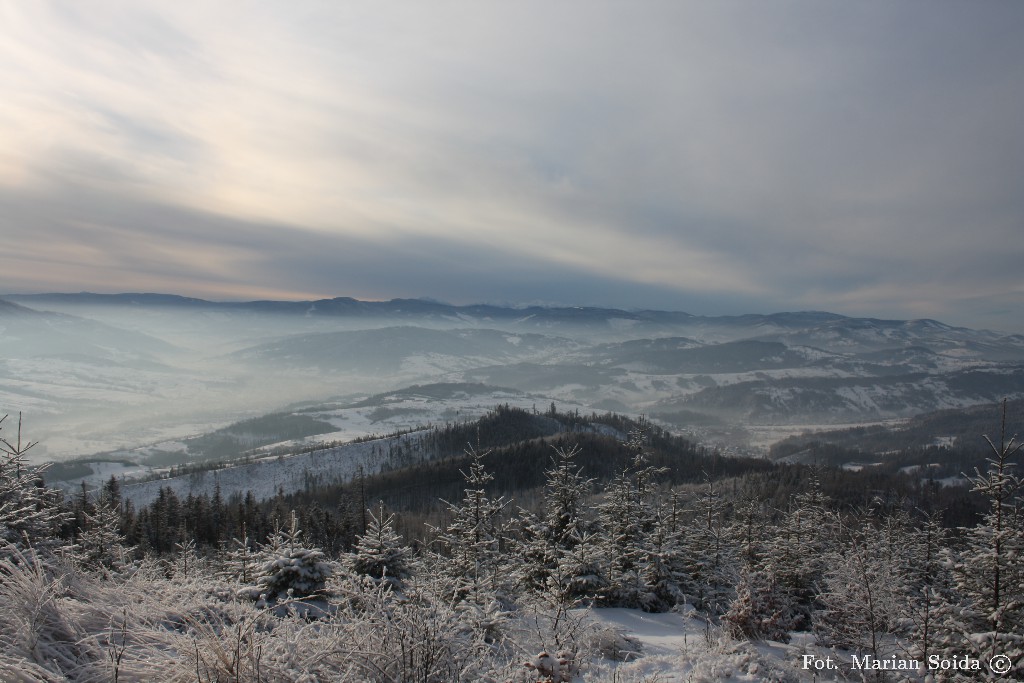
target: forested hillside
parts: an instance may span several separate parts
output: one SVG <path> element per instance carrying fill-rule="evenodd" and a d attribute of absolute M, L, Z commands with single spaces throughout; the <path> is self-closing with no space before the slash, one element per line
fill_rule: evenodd
<path fill-rule="evenodd" d="M 525 681 L 626 680 L 613 661 L 644 655 L 622 635 L 601 631 L 588 616 L 604 608 L 684 612 L 706 625 L 706 647 L 678 655 L 671 666 L 695 680 L 714 680 L 712 658 L 730 662 L 746 680 L 810 680 L 811 674 L 745 644 L 756 642 L 811 642 L 814 652 L 927 661 L 988 662 L 995 654 L 1008 656 L 1014 675 L 1024 672 L 1024 522 L 1021 481 L 1013 472 L 1021 453 L 993 408 L 986 469 L 966 487 L 945 487 L 917 475 L 725 458 L 647 423 L 609 414 L 537 413 L 501 406 L 478 422 L 448 425 L 430 437 L 437 458 L 350 481 L 258 501 L 255 496 L 178 496 L 166 489 L 154 503 L 139 508 L 122 502 L 117 478 L 98 491 L 66 496 L 43 485 L 45 474 L 27 467 L 20 431 L 5 443 L 0 482 L 0 598 L 11 608 L 0 615 L 1 664 L 24 680 L 210 680 Z M 963 671 L 932 672 L 950 680 Z"/>

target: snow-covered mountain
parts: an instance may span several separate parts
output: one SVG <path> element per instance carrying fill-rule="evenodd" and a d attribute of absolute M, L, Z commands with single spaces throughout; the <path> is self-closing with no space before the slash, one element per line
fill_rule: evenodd
<path fill-rule="evenodd" d="M 298 401 L 371 394 L 417 384 L 444 382 L 481 383 L 518 390 L 540 404 L 549 401 L 635 413 L 644 412 L 678 422 L 695 413 L 742 424 L 837 423 L 896 418 L 944 407 L 963 406 L 1024 395 L 1024 337 L 950 326 L 933 320 L 883 320 L 810 312 L 714 317 L 667 311 L 629 311 L 599 308 L 462 306 L 412 299 L 372 302 L 343 298 L 298 302 L 214 302 L 160 294 L 82 294 L 10 296 L 0 307 L 0 411 L 23 411 L 39 431 L 40 457 L 58 457 L 133 446 L 196 434 Z"/>

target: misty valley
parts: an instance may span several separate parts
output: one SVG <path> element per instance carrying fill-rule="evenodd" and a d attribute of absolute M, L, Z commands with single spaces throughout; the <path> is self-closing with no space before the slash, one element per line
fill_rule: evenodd
<path fill-rule="evenodd" d="M 1024 676 L 1024 507 L 1017 431 L 1024 422 L 1024 337 L 921 320 L 853 318 L 822 312 L 729 316 L 591 308 L 456 306 L 422 299 L 217 302 L 160 294 L 98 294 L 9 295 L 0 300 L 0 407 L 3 462 L 0 468 L 0 599 L 12 608 L 0 614 L 3 680 L 378 681 L 760 681 L 863 680 L 955 680 L 965 672 Z"/>
<path fill-rule="evenodd" d="M 336 427 L 296 427 L 321 440 L 345 439 L 453 419 L 452 409 L 476 417 L 499 402 L 532 407 L 553 401 L 569 410 L 639 414 L 719 447 L 751 454 L 804 427 L 880 423 L 947 408 L 960 408 L 1024 396 L 1024 336 L 949 327 L 938 322 L 856 319 L 820 312 L 710 317 L 668 312 L 581 308 L 454 306 L 419 300 L 365 302 L 343 298 L 310 302 L 211 302 L 167 295 L 71 295 L 12 295 L 0 304 L 0 395 L 6 410 L 30 414 L 38 446 L 33 458 L 55 460 L 143 447 L 156 453 L 181 450 L 180 441 L 270 413 L 301 411 L 310 418 L 321 412 Z M 442 396 L 404 407 L 369 406 L 386 392 L 433 384 L 470 384 L 465 399 Z M 193 457 L 210 456 L 209 446 L 196 446 Z M 293 438 L 284 426 L 280 441 Z"/>

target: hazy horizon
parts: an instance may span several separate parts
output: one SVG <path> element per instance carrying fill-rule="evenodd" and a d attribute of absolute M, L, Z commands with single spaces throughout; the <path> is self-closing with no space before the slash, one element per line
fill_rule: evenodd
<path fill-rule="evenodd" d="M 71 297 L 85 295 L 110 296 L 138 296 L 177 297 L 218 304 L 241 304 L 265 302 L 310 303 L 340 299 L 350 299 L 361 302 L 374 303 L 385 303 L 393 301 L 418 301 L 456 307 L 489 306 L 512 309 L 524 309 L 533 307 L 548 308 L 576 308 L 618 310 L 629 313 L 650 311 L 687 314 L 707 318 L 724 318 L 744 316 L 764 316 L 807 313 L 820 313 L 837 315 L 853 319 L 896 320 L 908 321 L 921 320 L 933 320 L 954 327 L 962 327 L 1011 335 L 1024 333 L 1024 328 L 1013 329 L 1001 328 L 971 328 L 967 325 L 961 325 L 949 320 L 924 316 L 916 318 L 895 318 L 870 314 L 856 315 L 834 310 L 812 309 L 787 309 L 755 311 L 741 310 L 734 312 L 705 312 L 675 308 L 659 308 L 648 306 L 622 307 L 595 303 L 579 303 L 552 301 L 530 301 L 526 302 L 470 300 L 460 301 L 445 300 L 429 296 L 400 296 L 379 299 L 359 298 L 342 294 L 312 298 L 266 299 L 215 297 L 210 298 L 167 291 L 103 291 L 81 290 L 77 291 L 33 291 L 0 293 L 0 299 L 23 297 L 67 296 Z M 31 302 L 23 304 L 32 309 Z"/>

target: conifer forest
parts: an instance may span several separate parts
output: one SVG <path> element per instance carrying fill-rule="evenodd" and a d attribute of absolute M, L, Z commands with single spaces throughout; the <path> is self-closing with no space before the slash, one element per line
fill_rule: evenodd
<path fill-rule="evenodd" d="M 969 491 L 909 475 L 721 456 L 649 423 L 612 414 L 542 413 L 500 406 L 478 421 L 432 429 L 427 443 L 444 457 L 264 500 L 249 495 L 179 497 L 168 487 L 149 505 L 124 500 L 117 477 L 95 490 L 65 493 L 46 485 L 46 470 L 29 466 L 20 422 L 4 419 L 0 479 L 0 670 L 4 681 L 347 681 L 810 680 L 814 677 L 857 680 L 968 680 L 995 676 L 988 663 L 1006 657 L 1009 679 L 1024 677 L 1024 513 L 1019 441 L 1011 435 L 1003 403 L 1001 420 L 996 408 Z M 646 656 L 637 639 L 592 615 L 615 612 L 685 615 L 693 641 L 656 671 L 632 667 Z M 838 670 L 814 671 L 832 657 L 844 663 Z M 924 665 L 916 671 L 890 671 L 910 661 Z M 788 657 L 758 646 L 792 647 Z"/>

